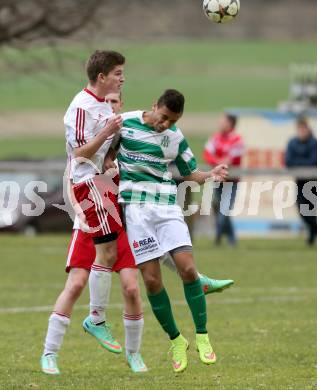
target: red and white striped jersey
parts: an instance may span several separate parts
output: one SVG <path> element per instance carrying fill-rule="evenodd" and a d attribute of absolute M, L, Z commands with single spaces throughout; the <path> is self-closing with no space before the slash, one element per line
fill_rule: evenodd
<path fill-rule="evenodd" d="M 108 138 L 89 162 L 77 163 L 74 159 L 74 150 L 92 140 L 105 126 L 108 119 L 114 115 L 111 106 L 102 99 L 93 94 L 90 90 L 84 89 L 75 96 L 68 109 L 64 117 L 64 122 L 66 133 L 66 148 L 69 161 L 69 177 L 77 184 L 85 181 L 93 177 L 98 173 L 103 172 L 103 165 L 105 157 L 108 151 L 114 136 Z"/>

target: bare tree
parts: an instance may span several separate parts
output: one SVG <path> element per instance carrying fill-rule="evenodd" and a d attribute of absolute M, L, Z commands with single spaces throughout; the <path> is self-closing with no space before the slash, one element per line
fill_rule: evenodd
<path fill-rule="evenodd" d="M 41 39 L 47 39 L 67 37 L 84 28 L 92 21 L 102 1 L 98 0 L 26 0 L 22 1 L 14 0 L 0 0 L 0 45 L 6 44 L 10 44 L 21 41 L 26 42 Z"/>

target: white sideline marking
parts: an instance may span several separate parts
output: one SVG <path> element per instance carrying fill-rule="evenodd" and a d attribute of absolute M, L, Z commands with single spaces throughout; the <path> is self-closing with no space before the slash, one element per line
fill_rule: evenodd
<path fill-rule="evenodd" d="M 251 293 L 249 292 L 268 293 L 283 292 L 284 294 L 287 293 L 311 293 L 317 292 L 317 288 L 312 287 L 308 288 L 294 287 L 286 287 L 288 288 L 282 287 L 271 287 L 267 288 L 263 287 L 246 287 L 234 285 L 233 288 L 234 288 L 234 292 L 235 294 L 243 292 L 246 292 Z"/>
<path fill-rule="evenodd" d="M 218 301 L 212 302 L 207 302 L 207 304 L 212 305 L 214 304 L 219 305 L 229 305 L 250 304 L 263 303 L 267 302 L 280 303 L 284 303 L 304 301 L 307 300 L 307 297 L 301 296 L 268 296 L 264 297 L 234 298 L 229 298 Z M 45 312 L 49 312 L 52 310 L 52 306 L 35 306 L 33 307 L 20 307 L 4 308 L 0 308 L 0 314 L 13 314 L 26 313 Z M 123 309 L 123 304 L 119 303 L 114 303 L 109 305 L 109 309 Z M 172 304 L 176 306 L 185 306 L 188 304 L 184 299 L 179 301 L 172 301 Z M 88 309 L 89 305 L 75 305 L 75 309 L 80 310 L 84 309 Z M 146 302 L 143 306 L 149 306 Z"/>

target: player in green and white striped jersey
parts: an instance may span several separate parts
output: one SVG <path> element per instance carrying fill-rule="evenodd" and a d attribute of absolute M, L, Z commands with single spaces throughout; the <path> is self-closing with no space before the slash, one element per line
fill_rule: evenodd
<path fill-rule="evenodd" d="M 174 125 L 162 132 L 158 132 L 149 125 L 144 122 L 142 110 L 129 113 L 123 114 L 124 122 L 123 128 L 121 132 L 121 145 L 118 157 L 120 169 L 120 201 L 124 203 L 137 203 L 141 202 L 173 205 L 176 204 L 177 187 L 169 168 L 170 163 L 175 162 L 179 171 L 182 176 L 188 176 L 197 169 L 196 161 L 181 131 Z"/>
<path fill-rule="evenodd" d="M 168 169 L 170 163 L 175 162 L 180 174 L 188 180 L 203 184 L 208 179 L 224 181 L 228 174 L 226 166 L 221 165 L 208 172 L 202 172 L 197 169 L 196 161 L 180 129 L 175 126 L 183 113 L 185 100 L 183 95 L 175 90 L 167 90 L 149 112 L 140 111 L 124 114 L 124 119 L 118 156 L 120 172 L 119 202 L 124 203 L 126 224 L 129 241 L 139 268 L 142 274 L 152 309 L 162 327 L 172 340 L 173 368 L 175 372 L 182 372 L 187 366 L 187 355 L 188 341 L 180 334 L 174 319 L 169 299 L 162 280 L 159 261 L 160 257 L 169 252 L 172 256 L 184 285 L 185 297 L 190 308 L 196 329 L 196 343 L 200 358 L 206 365 L 216 362 L 216 356 L 210 344 L 207 331 L 206 301 L 194 263 L 190 235 L 181 210 L 176 201 L 176 185 Z"/>

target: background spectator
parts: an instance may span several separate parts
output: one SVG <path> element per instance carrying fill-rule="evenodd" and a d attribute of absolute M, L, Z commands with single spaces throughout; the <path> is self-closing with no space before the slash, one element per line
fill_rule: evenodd
<path fill-rule="evenodd" d="M 297 135 L 289 141 L 286 152 L 285 161 L 287 167 L 294 168 L 317 167 L 317 140 L 313 135 L 306 118 L 299 118 L 297 121 Z M 308 229 L 309 232 L 307 241 L 308 245 L 313 245 L 317 235 L 317 215 L 311 216 L 304 215 L 300 211 L 300 205 L 309 204 L 311 210 L 313 207 L 316 211 L 317 203 L 314 204 L 304 196 L 303 189 L 304 185 L 310 181 L 315 181 L 317 184 L 317 179 L 301 177 L 296 180 L 298 188 L 297 205 L 301 216 Z M 313 189 L 313 193 L 317 195 L 316 185 Z"/>
<path fill-rule="evenodd" d="M 204 161 L 208 164 L 213 166 L 222 163 L 224 163 L 232 167 L 240 167 L 244 148 L 243 142 L 241 136 L 235 132 L 237 121 L 237 117 L 233 115 L 225 114 L 220 118 L 219 131 L 213 134 L 207 142 L 203 155 Z M 236 234 L 230 217 L 229 212 L 234 206 L 237 189 L 238 178 L 230 178 L 227 183 L 221 185 L 214 190 L 213 205 L 216 217 L 216 244 L 220 244 L 223 235 L 227 235 L 229 244 L 234 246 L 236 243 Z"/>

